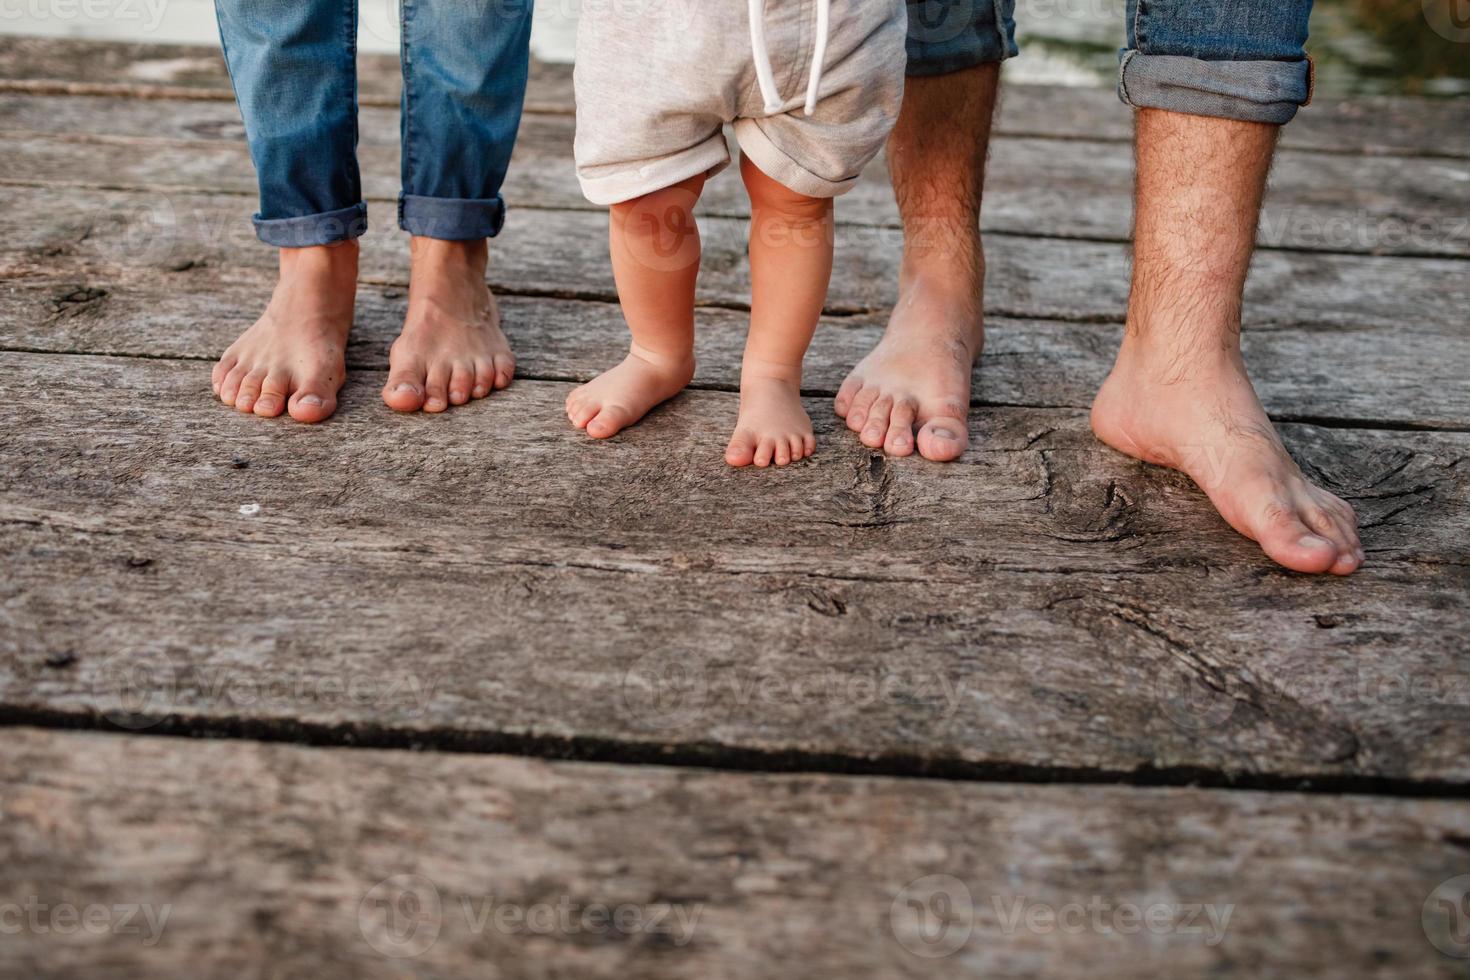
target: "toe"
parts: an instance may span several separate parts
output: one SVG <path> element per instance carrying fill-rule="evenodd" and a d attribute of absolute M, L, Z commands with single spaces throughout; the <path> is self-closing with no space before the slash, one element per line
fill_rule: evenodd
<path fill-rule="evenodd" d="M 581 396 L 575 390 L 569 398 L 566 406 L 568 418 L 577 429 L 585 428 L 591 420 L 598 414 L 600 406 Z"/>
<path fill-rule="evenodd" d="M 449 405 L 448 394 L 448 384 L 450 372 L 449 366 L 445 364 L 435 364 L 430 366 L 425 383 L 425 397 L 423 408 L 425 412 L 436 413 L 445 411 Z"/>
<path fill-rule="evenodd" d="M 754 456 L 754 465 L 763 468 L 770 465 L 774 456 L 774 440 L 768 437 L 762 437 L 757 444 Z"/>
<path fill-rule="evenodd" d="M 462 405 L 469 401 L 474 384 L 474 373 L 472 364 L 456 364 L 451 371 L 448 384 L 448 401 L 454 405 Z"/>
<path fill-rule="evenodd" d="M 495 387 L 495 368 L 493 359 L 487 358 L 476 361 L 475 366 L 473 385 L 471 392 L 473 398 L 482 398 L 489 394 Z"/>
<path fill-rule="evenodd" d="M 1292 502 L 1274 497 L 1264 507 L 1250 534 L 1267 555 L 1280 564 L 1293 570 L 1310 573 L 1319 573 L 1329 570 L 1338 560 L 1339 548 L 1332 540 L 1308 526 L 1302 519 Z"/>
<path fill-rule="evenodd" d="M 869 410 L 880 394 L 879 389 L 864 387 L 853 396 L 852 403 L 846 415 L 846 421 L 849 429 L 855 432 L 861 431 L 868 417 Z"/>
<path fill-rule="evenodd" d="M 507 388 L 511 383 L 514 375 L 515 363 L 513 355 L 507 354 L 498 354 L 493 356 L 494 370 L 494 388 Z"/>
<path fill-rule="evenodd" d="M 585 428 L 588 435 L 594 438 L 603 439 L 613 436 L 628 424 L 628 411 L 620 406 L 612 405 L 605 405 L 586 423 Z"/>
<path fill-rule="evenodd" d="M 224 381 L 236 364 L 236 359 L 232 354 L 226 353 L 213 367 L 211 374 L 211 385 L 215 395 L 219 395 Z"/>
<path fill-rule="evenodd" d="M 776 466 L 788 466 L 792 459 L 792 455 L 788 439 L 784 437 L 777 437 L 774 441 L 773 460 Z"/>
<path fill-rule="evenodd" d="M 798 435 L 793 435 L 787 439 L 791 461 L 799 461 L 809 454 L 805 451 L 805 445 L 802 436 Z"/>
<path fill-rule="evenodd" d="M 867 421 L 861 432 L 860 438 L 863 444 L 871 448 L 878 448 L 883 445 L 888 432 L 889 420 L 893 405 L 893 398 L 885 396 L 873 403 L 867 414 Z"/>
<path fill-rule="evenodd" d="M 738 430 L 732 436 L 725 453 L 725 459 L 728 464 L 735 467 L 743 467 L 751 465 L 754 459 L 755 442 L 749 435 Z"/>
<path fill-rule="evenodd" d="M 853 376 L 849 376 L 843 382 L 834 399 L 834 409 L 837 416 L 844 418 L 846 417 L 856 395 L 862 389 L 862 382 Z"/>
<path fill-rule="evenodd" d="M 284 409 L 289 393 L 290 378 L 283 373 L 273 372 L 265 378 L 253 408 L 254 414 L 263 417 L 275 417 L 280 415 Z"/>
<path fill-rule="evenodd" d="M 966 422 L 960 414 L 940 414 L 927 419 L 919 431 L 916 442 L 918 450 L 924 458 L 935 461 L 948 461 L 959 457 L 968 445 L 968 435 Z"/>
<path fill-rule="evenodd" d="M 809 434 L 802 437 L 804 456 L 810 456 L 814 454 L 816 447 L 815 437 Z"/>
<path fill-rule="evenodd" d="M 336 407 L 336 388 L 327 377 L 317 375 L 302 379 L 287 403 L 287 409 L 292 418 L 302 423 L 316 423 L 322 421 L 331 415 Z"/>
<path fill-rule="evenodd" d="M 423 406 L 425 397 L 423 383 L 425 372 L 424 365 L 414 362 L 400 367 L 396 366 L 391 370 L 383 391 L 382 396 L 386 404 L 395 411 L 406 412 L 418 411 Z"/>
<path fill-rule="evenodd" d="M 239 390 L 234 399 L 234 404 L 237 410 L 246 413 L 252 412 L 265 378 L 265 371 L 252 371 L 241 381 Z"/>
<path fill-rule="evenodd" d="M 248 372 L 240 365 L 236 363 L 225 376 L 219 388 L 218 396 L 223 404 L 233 406 L 241 384 Z"/>
<path fill-rule="evenodd" d="M 917 412 L 917 405 L 909 400 L 896 404 L 891 414 L 887 432 L 883 445 L 884 452 L 889 455 L 906 456 L 913 452 L 914 444 L 913 427 Z"/>

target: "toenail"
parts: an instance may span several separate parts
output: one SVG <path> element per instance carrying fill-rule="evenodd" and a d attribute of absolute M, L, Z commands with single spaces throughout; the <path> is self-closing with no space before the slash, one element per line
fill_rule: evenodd
<path fill-rule="evenodd" d="M 946 428 L 940 428 L 933 429 L 933 433 L 937 438 L 951 440 L 957 439 L 957 435 L 952 431 Z"/>
<path fill-rule="evenodd" d="M 1298 544 L 1303 547 L 1312 548 L 1331 544 L 1327 540 L 1321 537 L 1313 535 L 1305 535 L 1300 538 Z"/>
<path fill-rule="evenodd" d="M 1354 553 L 1358 561 L 1361 562 L 1365 561 L 1365 551 L 1360 547 L 1356 549 Z"/>
<path fill-rule="evenodd" d="M 318 396 L 312 395 L 308 395 L 302 397 L 299 401 L 300 405 L 319 407 L 323 404 L 323 400 Z"/>
<path fill-rule="evenodd" d="M 413 385 L 405 383 L 401 383 L 395 387 L 395 392 L 412 393 L 417 393 L 418 389 Z"/>

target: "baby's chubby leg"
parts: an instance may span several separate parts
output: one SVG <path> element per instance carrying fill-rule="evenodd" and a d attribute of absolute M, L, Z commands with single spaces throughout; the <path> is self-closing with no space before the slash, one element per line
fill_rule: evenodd
<path fill-rule="evenodd" d="M 594 438 L 607 438 L 640 420 L 649 410 L 680 392 L 694 376 L 693 329 L 695 286 L 700 260 L 700 240 L 692 211 L 706 178 L 701 175 L 610 208 L 610 247 L 614 276 L 623 313 L 632 333 L 629 355 L 619 364 L 569 394 L 565 408 L 572 423 Z"/>
<path fill-rule="evenodd" d="M 732 466 L 781 466 L 812 454 L 816 448 L 811 422 L 801 402 L 800 387 L 803 358 L 813 335 L 827 292 L 833 261 L 833 207 L 831 198 L 815 198 L 796 193 L 763 173 L 748 157 L 741 157 L 741 172 L 751 200 L 752 220 L 749 249 L 752 284 L 751 325 L 742 367 L 739 417 L 724 458 Z"/>

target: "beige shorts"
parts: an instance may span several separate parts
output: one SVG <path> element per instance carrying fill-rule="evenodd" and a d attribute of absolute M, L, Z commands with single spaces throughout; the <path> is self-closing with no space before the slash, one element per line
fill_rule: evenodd
<path fill-rule="evenodd" d="M 592 203 L 606 205 L 627 201 L 701 174 L 714 175 L 731 162 L 721 126 L 731 122 L 741 150 L 765 173 L 796 192 L 814 197 L 833 197 L 850 190 L 863 167 L 880 151 L 897 117 L 904 87 L 906 0 L 831 0 L 827 45 L 814 113 L 803 113 L 817 27 L 817 0 L 764 0 L 763 29 L 780 108 L 768 113 L 757 81 L 747 4 L 738 0 L 582 0 L 574 74 L 576 102 L 575 160 L 583 192 Z"/>

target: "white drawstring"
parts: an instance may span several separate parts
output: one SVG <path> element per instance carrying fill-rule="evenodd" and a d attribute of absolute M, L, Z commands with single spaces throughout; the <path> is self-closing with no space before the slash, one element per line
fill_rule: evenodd
<path fill-rule="evenodd" d="M 763 22 L 764 0 L 749 0 L 749 11 L 751 44 L 759 88 L 763 99 L 765 112 L 772 114 L 781 113 L 783 104 L 778 92 L 764 35 Z M 812 115 L 816 106 L 826 52 L 830 19 L 830 0 L 817 0 L 817 22 L 812 64 L 808 82 L 804 111 L 807 116 Z"/>
<path fill-rule="evenodd" d="M 830 15 L 830 0 L 818 0 L 816 36 L 813 54 L 813 61 L 809 79 L 804 111 L 806 116 L 812 116 L 818 99 L 818 91 L 821 81 L 828 38 Z"/>

